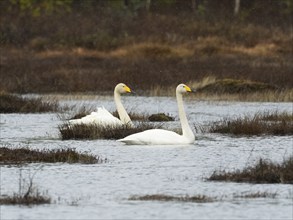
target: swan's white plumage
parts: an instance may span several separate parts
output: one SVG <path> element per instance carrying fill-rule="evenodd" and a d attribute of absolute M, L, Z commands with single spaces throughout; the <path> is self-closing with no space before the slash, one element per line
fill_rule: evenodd
<path fill-rule="evenodd" d="M 187 86 L 183 84 L 179 84 L 176 89 L 176 95 L 178 107 L 179 116 L 181 124 L 182 130 L 182 136 L 172 131 L 165 130 L 161 129 L 152 129 L 130 135 L 122 139 L 117 140 L 129 145 L 158 145 L 191 144 L 195 142 L 195 137 L 188 123 L 185 113 L 183 105 L 182 94 L 187 92 L 191 92 L 191 89 Z"/>
<path fill-rule="evenodd" d="M 165 145 L 184 144 L 190 144 L 194 142 L 194 140 L 190 140 L 172 131 L 170 131 L 162 129 L 150 129 L 152 130 L 147 130 L 142 132 L 130 135 L 123 139 L 117 140 L 119 141 L 129 145 Z"/>
<path fill-rule="evenodd" d="M 87 115 L 79 119 L 70 120 L 70 123 L 73 124 L 94 124 L 100 126 L 115 126 L 119 125 L 121 126 L 124 124 L 118 118 L 113 116 L 110 112 L 103 107 L 99 107 L 98 109 L 97 107 L 97 111 L 93 112 L 89 115 Z"/>
<path fill-rule="evenodd" d="M 98 110 L 94 112 L 79 119 L 77 119 L 69 120 L 69 124 L 73 125 L 80 124 L 87 124 L 85 125 L 93 124 L 99 126 L 109 126 L 113 127 L 117 126 L 121 126 L 125 124 L 130 125 L 132 125 L 132 123 L 129 116 L 128 115 L 121 102 L 121 98 L 120 94 L 131 92 L 130 88 L 124 84 L 122 83 L 118 83 L 120 84 L 117 84 L 114 90 L 114 98 L 118 114 L 120 118 L 115 117 L 107 110 L 104 107 L 100 107 L 96 109 Z"/>

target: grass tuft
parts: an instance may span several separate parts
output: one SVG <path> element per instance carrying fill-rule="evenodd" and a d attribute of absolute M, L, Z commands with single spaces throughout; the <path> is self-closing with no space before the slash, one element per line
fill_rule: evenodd
<path fill-rule="evenodd" d="M 131 200 L 148 201 L 167 201 L 186 202 L 203 203 L 207 203 L 212 202 L 215 200 L 212 198 L 208 197 L 204 195 L 199 195 L 191 196 L 185 195 L 187 196 L 173 196 L 161 194 L 151 194 L 153 195 L 136 196 L 132 196 L 127 200 Z"/>
<path fill-rule="evenodd" d="M 238 170 L 234 172 L 227 172 L 223 170 L 221 171 L 215 171 L 207 180 L 214 181 L 228 181 L 237 182 L 260 183 L 274 183 L 293 184 L 293 156 L 291 156 L 281 164 L 277 164 L 261 159 L 259 159 L 258 163 L 253 166 L 246 167 L 242 171 Z"/>
<path fill-rule="evenodd" d="M 5 147 L 0 147 L 0 164 L 11 164 L 34 163 L 40 163 L 38 162 L 53 163 L 61 162 L 68 163 L 82 163 L 87 164 L 102 163 L 103 160 L 94 156 L 77 152 L 73 149 L 68 149 L 46 150 L 30 150 L 32 149 L 21 147 L 23 148 L 12 149 Z"/>
<path fill-rule="evenodd" d="M 27 196 L 23 195 L 15 194 L 12 196 L 0 197 L 0 205 L 32 205 L 45 204 L 49 204 L 51 203 L 51 199 L 48 197 L 43 195 L 38 192 L 32 194 Z"/>
<path fill-rule="evenodd" d="M 133 127 L 130 127 L 126 125 L 119 127 L 103 126 L 99 126 L 95 124 L 81 124 L 71 125 L 68 123 L 62 124 L 64 125 L 59 126 L 59 129 L 62 140 L 73 139 L 111 139 L 116 140 L 138 132 L 141 132 L 145 130 L 156 128 L 160 128 L 162 126 L 158 125 L 153 125 L 141 122 L 137 125 Z"/>
<path fill-rule="evenodd" d="M 148 120 L 153 122 L 168 121 L 174 121 L 174 117 L 172 117 L 168 115 L 167 115 L 164 113 L 159 113 L 157 114 L 152 114 L 152 115 L 148 117 Z"/>
<path fill-rule="evenodd" d="M 285 112 L 281 113 L 277 112 L 265 112 L 263 113 L 257 113 L 252 117 L 244 116 L 246 117 L 239 117 L 235 119 L 224 119 L 211 125 L 208 132 L 216 133 L 220 133 L 238 135 L 259 135 L 263 134 L 274 135 L 293 135 L 293 114 Z"/>
<path fill-rule="evenodd" d="M 244 193 L 240 195 L 235 195 L 232 197 L 237 198 L 243 198 L 248 199 L 253 198 L 251 199 L 258 198 L 275 198 L 277 195 L 277 193 L 263 192 L 256 192 L 254 193 Z"/>

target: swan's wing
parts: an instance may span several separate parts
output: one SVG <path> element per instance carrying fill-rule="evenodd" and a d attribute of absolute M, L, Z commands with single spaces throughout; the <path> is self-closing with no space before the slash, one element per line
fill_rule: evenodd
<path fill-rule="evenodd" d="M 95 117 L 93 113 L 93 112 L 89 115 L 87 115 L 79 119 L 77 119 L 69 120 L 69 123 L 72 124 L 89 124 L 94 123 L 95 119 Z"/>
<path fill-rule="evenodd" d="M 69 123 L 72 124 L 95 124 L 99 126 L 120 126 L 124 124 L 119 120 L 119 119 L 115 117 L 108 111 L 104 108 L 103 107 L 101 108 L 97 108 L 97 111 L 91 113 L 91 114 L 81 118 L 82 119 L 78 119 L 70 120 Z"/>
<path fill-rule="evenodd" d="M 117 141 L 122 142 L 129 145 L 164 145 L 185 144 L 190 144 L 184 137 L 172 131 L 165 130 L 161 129 L 150 129 L 152 130 L 148 130 L 134 134 L 128 136 L 122 139 L 117 140 Z"/>

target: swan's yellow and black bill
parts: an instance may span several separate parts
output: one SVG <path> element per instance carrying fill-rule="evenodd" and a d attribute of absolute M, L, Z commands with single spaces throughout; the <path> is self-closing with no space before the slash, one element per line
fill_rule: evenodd
<path fill-rule="evenodd" d="M 191 88 L 185 85 L 185 88 L 187 92 L 192 92 Z"/>
<path fill-rule="evenodd" d="M 131 89 L 127 86 L 124 86 L 124 90 L 129 93 L 131 93 Z"/>

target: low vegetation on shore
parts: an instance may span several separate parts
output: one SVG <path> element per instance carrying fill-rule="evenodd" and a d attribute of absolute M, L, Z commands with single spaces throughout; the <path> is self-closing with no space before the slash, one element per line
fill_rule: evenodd
<path fill-rule="evenodd" d="M 146 91 L 146 95 L 164 94 L 170 86 L 173 95 L 178 82 L 197 82 L 209 76 L 216 76 L 218 81 L 214 85 L 204 88 L 203 97 L 214 97 L 215 93 L 220 94 L 219 100 L 229 97 L 251 100 L 292 101 L 292 40 L 291 20 L 292 8 L 289 1 L 270 1 L 270 5 L 263 1 L 241 2 L 241 12 L 236 17 L 233 13 L 233 1 L 218 2 L 210 0 L 200 1 L 192 9 L 192 1 L 88 1 L 74 0 L 57 2 L 53 1 L 41 3 L 37 1 L 30 0 L 26 1 L 1 1 L 0 25 L 1 39 L 3 44 L 1 56 L 0 89 L 9 93 L 84 93 L 93 92 L 98 93 L 111 92 L 115 83 L 126 82 L 132 89 Z M 145 3 L 150 2 L 151 7 L 146 11 Z"/>
<path fill-rule="evenodd" d="M 293 156 L 290 157 L 279 164 L 264 160 L 265 159 L 260 159 L 255 165 L 246 167 L 242 170 L 232 171 L 228 172 L 224 170 L 216 171 L 206 180 L 213 181 L 224 181 L 241 182 L 256 183 L 260 184 L 265 183 L 274 183 L 293 184 Z"/>

